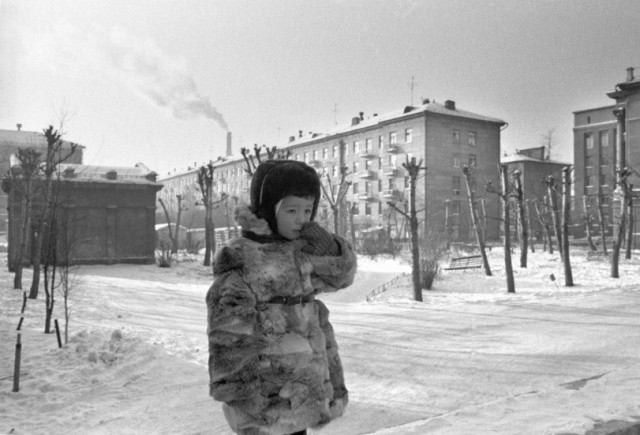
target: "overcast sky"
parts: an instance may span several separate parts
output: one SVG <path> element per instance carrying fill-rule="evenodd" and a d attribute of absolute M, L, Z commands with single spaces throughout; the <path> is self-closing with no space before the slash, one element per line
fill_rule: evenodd
<path fill-rule="evenodd" d="M 395 110 L 427 97 L 440 102 L 455 100 L 458 108 L 505 120 L 509 124 L 502 134 L 503 152 L 540 145 L 542 135 L 555 128 L 556 147 L 551 156 L 571 160 L 573 111 L 612 104 L 606 93 L 625 78 L 627 66 L 640 66 L 640 0 L 423 0 L 349 1 L 345 0 L 185 1 L 0 0 L 0 128 L 13 129 L 19 121 L 25 130 L 39 131 L 65 117 L 66 139 L 86 145 L 85 163 L 130 166 L 141 161 L 164 176 L 168 170 L 185 168 L 225 153 L 226 130 L 233 132 L 234 150 L 255 144 L 280 145 L 299 130 L 321 132 L 348 121 L 361 110 L 366 116 Z"/>

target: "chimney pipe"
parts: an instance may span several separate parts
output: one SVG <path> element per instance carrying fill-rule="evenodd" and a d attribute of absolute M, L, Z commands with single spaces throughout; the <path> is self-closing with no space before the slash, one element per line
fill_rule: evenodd
<path fill-rule="evenodd" d="M 629 67 L 626 69 L 627 73 L 626 81 L 630 81 L 634 80 L 634 69 L 633 67 Z"/>
<path fill-rule="evenodd" d="M 17 131 L 21 131 L 22 124 L 21 123 L 17 123 L 16 125 L 17 127 Z"/>
<path fill-rule="evenodd" d="M 359 112 L 359 116 L 360 120 L 364 120 L 364 112 Z"/>
<path fill-rule="evenodd" d="M 232 155 L 232 134 L 229 130 L 227 133 L 226 144 L 226 156 L 228 157 Z"/>
<path fill-rule="evenodd" d="M 445 108 L 451 110 L 456 110 L 455 101 L 451 100 L 446 100 L 445 103 Z"/>

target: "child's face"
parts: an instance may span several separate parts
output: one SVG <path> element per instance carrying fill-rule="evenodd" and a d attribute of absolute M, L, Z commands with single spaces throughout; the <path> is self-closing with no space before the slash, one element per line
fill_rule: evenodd
<path fill-rule="evenodd" d="M 276 206 L 276 218 L 278 233 L 283 237 L 289 240 L 294 240 L 300 237 L 300 232 L 304 224 L 310 221 L 314 202 L 314 197 L 308 197 L 286 196 Z"/>

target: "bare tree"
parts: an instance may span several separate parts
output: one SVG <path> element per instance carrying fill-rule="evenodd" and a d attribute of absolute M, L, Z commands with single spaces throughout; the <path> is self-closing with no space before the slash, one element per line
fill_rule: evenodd
<path fill-rule="evenodd" d="M 212 219 L 213 213 L 213 180 L 215 168 L 212 162 L 210 162 L 206 165 L 204 165 L 199 168 L 197 176 L 197 181 L 202 199 L 202 204 L 205 208 L 205 255 L 203 263 L 204 266 L 211 266 L 211 258 L 216 249 L 215 232 L 215 224 Z"/>
<path fill-rule="evenodd" d="M 348 173 L 348 169 L 345 165 L 340 168 L 340 176 L 338 184 L 334 185 L 329 174 L 326 174 L 327 184 L 321 183 L 322 192 L 332 211 L 334 230 L 335 234 L 344 235 L 345 231 L 341 231 L 340 224 L 340 213 L 341 205 L 344 204 L 344 199 L 352 183 L 346 179 Z"/>
<path fill-rule="evenodd" d="M 465 178 L 472 221 L 477 243 L 479 248 L 486 276 L 492 276 L 491 271 L 486 252 L 484 232 L 479 222 L 477 210 L 477 207 L 474 196 L 475 194 L 471 186 L 472 169 L 465 164 L 462 169 Z"/>
<path fill-rule="evenodd" d="M 590 251 L 596 251 L 597 248 L 593 241 L 592 231 L 591 226 L 594 220 L 593 215 L 589 211 L 591 207 L 590 201 L 587 195 L 583 195 L 582 199 L 583 199 L 584 218 L 585 224 L 586 234 L 589 247 Z"/>
<path fill-rule="evenodd" d="M 71 144 L 69 153 L 65 155 L 63 149 L 62 133 L 55 129 L 51 124 L 48 128 L 43 130 L 44 135 L 47 143 L 46 148 L 45 158 L 41 165 L 41 171 L 44 175 L 44 184 L 42 190 L 42 209 L 38 223 L 38 229 L 34 237 L 33 268 L 33 275 L 29 298 L 34 299 L 38 298 L 38 293 L 40 277 L 40 269 L 41 255 L 45 232 L 48 231 L 47 224 L 51 221 L 52 207 L 52 203 L 51 199 L 52 193 L 53 176 L 59 167 L 59 165 L 71 157 L 77 148 L 77 144 Z"/>
<path fill-rule="evenodd" d="M 600 239 L 602 246 L 602 252 L 606 255 L 608 255 L 606 240 L 606 227 L 605 216 L 603 208 L 603 195 L 601 187 L 596 195 L 597 216 L 600 233 Z"/>
<path fill-rule="evenodd" d="M 416 187 L 419 174 L 421 170 L 427 170 L 422 166 L 423 160 L 416 161 L 415 157 L 410 158 L 407 154 L 406 161 L 402 165 L 409 174 L 410 180 L 409 213 L 399 209 L 393 202 L 387 203 L 397 211 L 408 219 L 411 231 L 412 257 L 412 272 L 414 295 L 414 300 L 422 302 L 422 293 L 420 275 L 420 267 L 418 221 L 416 206 Z"/>
<path fill-rule="evenodd" d="M 486 189 L 488 192 L 496 194 L 500 197 L 502 204 L 503 239 L 504 255 L 505 267 L 505 272 L 507 284 L 507 289 L 508 293 L 515 293 L 515 286 L 513 272 L 511 255 L 510 220 L 510 208 L 509 206 L 511 194 L 511 187 L 509 183 L 508 170 L 506 165 L 499 164 L 498 167 L 501 179 L 501 190 L 499 191 L 494 187 L 491 181 L 487 184 Z"/>
<path fill-rule="evenodd" d="M 550 254 L 553 254 L 553 242 L 551 236 L 548 222 L 546 216 L 546 204 L 542 211 L 540 206 L 539 201 L 535 201 L 534 205 L 537 217 L 540 224 L 543 235 L 544 244 L 543 249 L 548 245 Z"/>
<path fill-rule="evenodd" d="M 558 248 L 561 259 L 563 259 L 562 234 L 562 229 L 559 211 L 555 178 L 550 174 L 545 181 L 548 190 L 549 206 L 552 219 L 555 236 L 558 246 Z"/>
<path fill-rule="evenodd" d="M 23 264 L 30 239 L 30 235 L 33 210 L 33 203 L 37 192 L 36 185 L 36 181 L 39 171 L 39 165 L 41 154 L 34 148 L 27 148 L 18 150 L 16 155 L 18 166 L 12 167 L 3 182 L 3 189 L 8 193 L 13 190 L 15 196 L 19 197 L 21 201 L 20 206 L 20 228 L 19 237 L 16 242 L 18 249 L 14 253 L 15 257 L 11 259 L 13 263 L 11 268 L 14 273 L 14 289 L 22 289 Z M 15 218 L 16 214 L 14 211 L 13 215 Z"/>
<path fill-rule="evenodd" d="M 627 214 L 628 218 L 627 225 L 627 235 L 626 240 L 625 259 L 629 260 L 631 257 L 633 242 L 634 219 L 633 210 L 633 184 L 629 184 L 629 192 L 627 200 Z"/>
<path fill-rule="evenodd" d="M 171 254 L 176 254 L 178 250 L 179 246 L 179 233 L 181 221 L 181 216 L 183 211 L 186 210 L 182 203 L 184 196 L 181 194 L 176 195 L 177 205 L 177 214 L 175 228 L 176 229 L 172 229 L 171 221 L 169 213 L 167 207 L 164 202 L 161 198 L 157 199 L 163 209 L 167 222 L 169 235 L 171 242 Z"/>
<path fill-rule="evenodd" d="M 563 211 L 562 216 L 562 243 L 561 245 L 565 276 L 565 286 L 569 287 L 574 285 L 570 260 L 569 235 L 570 210 L 571 206 L 570 189 L 571 182 L 570 175 L 570 168 L 565 166 L 562 170 L 562 207 Z"/>
<path fill-rule="evenodd" d="M 524 199 L 524 195 L 521 178 L 521 174 L 519 170 L 515 170 L 512 174 L 515 186 L 515 196 L 520 225 L 519 224 L 520 234 L 520 246 L 521 250 L 520 261 L 520 268 L 527 268 L 527 260 L 529 236 L 528 233 L 528 220 L 525 207 Z"/>
<path fill-rule="evenodd" d="M 626 212 L 631 194 L 630 186 L 628 179 L 632 172 L 628 168 L 624 168 L 619 171 L 616 190 L 613 194 L 619 198 L 619 213 L 617 217 L 617 222 L 614 243 L 612 250 L 611 263 L 611 278 L 619 278 L 619 257 L 622 244 L 624 238 L 626 221 Z"/>
<path fill-rule="evenodd" d="M 285 160 L 290 158 L 291 150 L 282 150 L 274 146 L 270 148 L 265 145 L 259 146 L 255 143 L 253 150 L 254 152 L 253 156 L 248 148 L 241 148 L 241 153 L 247 166 L 244 170 L 252 177 L 255 171 L 255 170 L 259 164 L 266 160 Z M 264 155 L 262 149 L 264 148 Z"/>

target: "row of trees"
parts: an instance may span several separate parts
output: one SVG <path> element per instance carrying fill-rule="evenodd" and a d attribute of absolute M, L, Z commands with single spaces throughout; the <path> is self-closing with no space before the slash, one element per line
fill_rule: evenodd
<path fill-rule="evenodd" d="M 27 299 L 38 299 L 42 276 L 45 295 L 45 314 L 44 329 L 45 333 L 50 333 L 56 292 L 63 296 L 65 324 L 65 343 L 68 339 L 68 324 L 70 316 L 69 301 L 69 294 L 77 284 L 71 258 L 73 247 L 73 223 L 69 221 L 69 215 L 61 211 L 67 199 L 63 197 L 60 187 L 61 171 L 61 164 L 70 159 L 77 148 L 77 144 L 71 144 L 66 148 L 62 139 L 63 134 L 60 130 L 50 126 L 42 131 L 46 142 L 44 149 L 36 144 L 17 150 L 15 156 L 17 164 L 12 166 L 3 179 L 2 188 L 7 193 L 13 193 L 12 197 L 20 199 L 20 213 L 12 213 L 13 217 L 20 216 L 19 231 L 13 234 L 12 243 L 16 248 L 11 259 L 10 270 L 14 272 L 13 288 L 23 289 L 23 269 L 26 262 L 31 260 L 33 268 L 32 279 Z M 17 206 L 13 202 L 10 207 Z"/>

